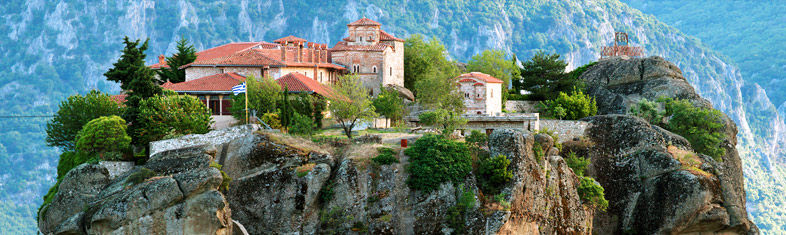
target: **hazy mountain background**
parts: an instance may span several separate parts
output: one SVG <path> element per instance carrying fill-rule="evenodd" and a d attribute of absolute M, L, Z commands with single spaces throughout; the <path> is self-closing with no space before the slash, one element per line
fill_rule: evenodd
<path fill-rule="evenodd" d="M 616 0 L 586 1 L 452 1 L 448 3 L 433 0 L 393 2 L 379 0 L 263 1 L 239 1 L 225 2 L 172 0 L 162 1 L 6 0 L 0 6 L 3 17 L 0 24 L 0 143 L 0 225 L 5 232 L 30 234 L 36 231 L 35 214 L 43 195 L 54 182 L 58 151 L 44 145 L 46 117 L 4 118 L 9 115 L 47 116 L 55 112 L 59 101 L 70 95 L 96 89 L 112 93 L 120 91 L 116 84 L 106 82 L 102 75 L 120 55 L 122 37 L 150 38 L 148 61 L 153 62 L 157 55 L 173 53 L 176 41 L 183 37 L 190 39 L 199 50 L 234 41 L 269 41 L 292 34 L 313 41 L 332 45 L 345 36 L 347 23 L 364 16 L 381 22 L 385 30 L 401 38 L 417 33 L 436 37 L 445 44 L 454 59 L 462 61 L 485 49 L 494 48 L 514 53 L 520 58 L 528 58 L 538 50 L 561 53 L 573 68 L 597 60 L 600 46 L 610 45 L 614 31 L 628 32 L 634 44 L 644 47 L 648 55 L 659 55 L 679 65 L 685 75 L 700 94 L 738 123 L 738 149 L 743 159 L 749 210 L 753 220 L 765 232 L 782 233 L 786 232 L 786 186 L 784 153 L 786 126 L 765 91 L 777 90 L 761 80 L 745 78 L 770 71 L 770 67 L 739 70 L 744 64 L 725 54 L 728 46 L 722 42 L 707 44 Z M 774 61 L 785 54 L 781 51 L 767 54 Z M 738 17 L 766 17 L 753 14 L 742 14 Z M 635 3 L 639 8 L 648 9 L 645 3 Z M 778 46 L 774 43 L 747 46 Z M 706 13 L 724 14 L 723 9 Z M 750 25 L 753 30 L 766 26 Z M 672 15 L 670 19 L 678 19 L 682 16 Z"/>

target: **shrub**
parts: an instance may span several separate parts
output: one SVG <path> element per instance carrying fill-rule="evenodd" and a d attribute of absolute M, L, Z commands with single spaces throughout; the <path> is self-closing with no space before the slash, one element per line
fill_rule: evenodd
<path fill-rule="evenodd" d="M 407 169 L 410 173 L 407 183 L 410 188 L 417 190 L 431 191 L 439 187 L 440 184 L 447 182 L 458 182 L 464 179 L 472 170 L 471 155 L 468 147 L 465 143 L 449 140 L 442 136 L 427 134 L 417 140 L 413 146 L 404 151 L 410 158 L 410 163 Z"/>
<path fill-rule="evenodd" d="M 481 132 L 477 130 L 472 130 L 470 134 L 465 139 L 466 142 L 476 147 L 483 147 L 488 145 L 488 136 L 484 133 Z"/>
<path fill-rule="evenodd" d="M 291 122 L 289 131 L 293 134 L 300 135 L 306 135 L 311 136 L 316 126 L 311 118 L 307 116 L 299 114 L 296 111 L 293 115 Z"/>
<path fill-rule="evenodd" d="M 608 206 L 608 202 L 605 198 L 604 193 L 604 188 L 592 178 L 584 176 L 580 177 L 580 184 L 578 188 L 578 193 L 580 197 L 584 202 L 589 204 L 591 207 L 605 211 Z"/>
<path fill-rule="evenodd" d="M 508 169 L 510 161 L 505 155 L 498 155 L 497 156 L 484 159 L 480 162 L 478 169 L 478 186 L 484 193 L 489 195 L 498 194 L 503 187 L 513 178 L 513 174 Z"/>
<path fill-rule="evenodd" d="M 596 115 L 597 113 L 597 108 L 595 99 L 590 97 L 579 90 L 573 90 L 570 95 L 560 92 L 558 97 L 555 99 L 546 101 L 542 104 L 545 113 L 559 119 L 576 120 L 586 117 Z"/>
<path fill-rule="evenodd" d="M 58 147 L 65 151 L 74 151 L 76 146 L 77 135 L 86 123 L 94 119 L 102 116 L 121 115 L 124 109 L 119 105 L 109 96 L 96 90 L 93 90 L 84 96 L 78 95 L 71 96 L 60 103 L 59 109 L 51 121 L 47 122 L 46 129 L 47 134 L 46 141 L 47 145 Z"/>
<path fill-rule="evenodd" d="M 322 210 L 320 214 L 320 234 L 345 234 L 349 231 L 345 226 L 348 222 L 354 219 L 354 217 L 346 213 L 342 208 L 335 207 L 328 210 Z"/>
<path fill-rule="evenodd" d="M 386 165 L 395 163 L 399 163 L 399 161 L 395 156 L 396 154 L 394 150 L 390 148 L 382 147 L 378 149 L 379 155 L 375 157 L 371 159 L 371 160 L 380 165 Z"/>
<path fill-rule="evenodd" d="M 282 128 L 282 126 L 277 113 L 266 113 L 259 117 L 259 119 L 273 129 L 278 129 Z"/>
<path fill-rule="evenodd" d="M 659 104 L 656 102 L 647 100 L 646 98 L 642 99 L 636 104 L 632 106 L 629 111 L 629 115 L 637 116 L 648 121 L 650 123 L 654 125 L 662 125 L 662 121 L 663 117 L 658 108 Z"/>
<path fill-rule="evenodd" d="M 219 170 L 222 176 L 222 182 L 220 186 L 219 187 L 220 190 L 224 190 L 224 191 L 228 190 L 230 184 L 232 180 L 232 178 L 228 176 L 229 175 L 222 170 L 222 165 L 219 164 L 213 161 L 210 162 L 210 167 L 211 167 L 215 168 Z"/>
<path fill-rule="evenodd" d="M 320 188 L 319 195 L 319 201 L 320 205 L 326 205 L 333 198 L 334 194 L 333 187 L 335 186 L 335 182 L 331 180 L 329 180 Z"/>
<path fill-rule="evenodd" d="M 139 130 L 141 143 L 148 143 L 154 141 L 161 140 L 168 136 L 195 134 L 203 134 L 208 132 L 212 123 L 211 112 L 200 100 L 192 96 L 186 95 L 169 94 L 167 95 L 157 95 L 141 101 L 139 109 L 139 114 L 140 126 Z"/>
<path fill-rule="evenodd" d="M 422 113 L 418 117 L 420 121 L 423 125 L 431 126 L 435 126 L 442 130 L 442 135 L 449 135 L 455 130 L 467 123 L 467 119 L 462 118 L 460 114 L 443 109 L 438 109 Z"/>
<path fill-rule="evenodd" d="M 105 158 L 107 152 L 122 152 L 128 150 L 132 138 L 126 134 L 126 122 L 118 116 L 112 116 L 106 116 L 97 118 L 87 123 L 82 129 L 77 136 L 77 150 L 84 153 L 97 153 L 101 158 Z M 106 159 L 110 161 L 115 159 Z"/>
<path fill-rule="evenodd" d="M 590 159 L 582 157 L 577 157 L 575 152 L 569 152 L 568 154 L 568 158 L 565 159 L 566 163 L 574 172 L 577 176 L 584 176 L 585 170 L 586 172 L 587 167 L 590 163 Z"/>
<path fill-rule="evenodd" d="M 141 168 L 140 170 L 135 172 L 128 176 L 129 177 L 125 180 L 126 184 L 135 185 L 143 182 L 148 179 L 153 177 L 156 175 L 155 172 L 147 168 Z"/>
<path fill-rule="evenodd" d="M 727 152 L 720 146 L 724 139 L 724 135 L 721 130 L 724 126 L 720 111 L 713 109 L 695 107 L 689 102 L 685 100 L 671 100 L 666 102 L 665 108 L 666 110 L 665 116 L 671 116 L 665 128 L 686 138 L 697 152 L 705 154 L 712 157 L 717 161 L 722 161 L 721 157 Z"/>
<path fill-rule="evenodd" d="M 476 202 L 474 193 L 461 185 L 457 188 L 459 188 L 457 197 L 457 204 L 449 208 L 447 214 L 446 218 L 448 226 L 453 229 L 455 234 L 466 234 L 465 221 L 465 215 L 470 209 L 474 208 Z"/>

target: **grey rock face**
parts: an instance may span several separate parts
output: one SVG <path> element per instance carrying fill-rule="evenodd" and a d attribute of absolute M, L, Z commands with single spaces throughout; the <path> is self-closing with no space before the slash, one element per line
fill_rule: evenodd
<path fill-rule="evenodd" d="M 499 154 L 506 155 L 511 162 L 509 168 L 513 173 L 512 185 L 503 190 L 511 204 L 510 212 L 506 214 L 498 221 L 489 223 L 493 229 L 488 229 L 499 234 L 587 234 L 591 233 L 591 213 L 584 209 L 576 189 L 580 181 L 561 157 L 556 155 L 547 156 L 543 159 L 539 159 L 533 152 L 532 148 L 534 144 L 554 144 L 550 136 L 543 134 L 533 135 L 532 133 L 515 130 L 498 130 L 489 135 L 489 146 L 492 157 Z M 546 148 L 551 149 L 551 145 Z"/>
<path fill-rule="evenodd" d="M 210 166 L 216 153 L 214 145 L 197 145 L 184 148 L 160 151 L 149 159 L 148 163 L 129 170 L 126 164 L 114 163 L 83 164 L 72 170 L 65 176 L 53 201 L 40 215 L 39 228 L 45 234 L 233 234 L 233 225 L 229 205 L 222 193 L 218 191 L 223 179 L 219 170 Z M 136 183 L 128 180 L 141 172 L 142 168 L 151 169 L 155 175 Z"/>
<path fill-rule="evenodd" d="M 647 58 L 613 58 L 599 61 L 596 65 L 589 68 L 581 77 L 587 84 L 587 93 L 595 97 L 598 105 L 598 114 L 626 114 L 631 105 L 643 98 L 653 101 L 661 97 L 684 99 L 690 100 L 699 106 L 711 108 L 711 104 L 699 96 L 683 76 L 679 68 L 672 63 L 660 57 L 655 56 Z"/>
<path fill-rule="evenodd" d="M 605 189 L 606 198 L 609 202 L 609 210 L 596 214 L 594 222 L 595 232 L 601 234 L 620 233 L 627 231 L 650 234 L 703 232 L 748 234 L 757 232 L 756 228 L 748 219 L 744 211 L 744 194 L 741 175 L 736 175 L 728 169 L 734 167 L 733 162 L 740 162 L 733 148 L 727 149 L 728 153 L 723 162 L 717 162 L 709 157 L 694 153 L 685 139 L 656 126 L 652 126 L 641 118 L 623 115 L 604 115 L 587 118 L 591 125 L 586 134 L 589 140 L 595 143 L 590 152 L 591 163 L 588 174 L 596 178 Z"/>

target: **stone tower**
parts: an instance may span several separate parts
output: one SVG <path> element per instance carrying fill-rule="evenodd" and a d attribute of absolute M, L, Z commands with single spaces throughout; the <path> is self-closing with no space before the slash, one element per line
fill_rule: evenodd
<path fill-rule="evenodd" d="M 346 66 L 349 72 L 357 75 L 368 89 L 369 88 L 374 96 L 380 93 L 380 86 L 394 85 L 403 87 L 404 83 L 404 70 L 403 66 L 404 48 L 404 40 L 397 38 L 381 29 L 381 24 L 365 17 L 354 22 L 347 24 L 349 36 L 340 41 L 331 49 L 331 53 L 333 62 Z"/>

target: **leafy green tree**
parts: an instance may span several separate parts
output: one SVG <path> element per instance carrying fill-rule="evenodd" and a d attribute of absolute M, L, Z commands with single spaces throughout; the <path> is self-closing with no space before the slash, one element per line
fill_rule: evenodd
<path fill-rule="evenodd" d="M 583 89 L 583 82 L 577 79 L 572 78 L 565 73 L 567 63 L 561 59 L 559 54 L 546 55 L 544 51 L 539 51 L 530 60 L 523 62 L 520 74 L 522 79 L 522 88 L 530 92 L 529 97 L 530 100 L 545 100 L 554 99 L 562 92 L 567 93 L 575 89 Z"/>
<path fill-rule="evenodd" d="M 553 100 L 548 100 L 544 102 L 545 110 L 546 113 L 560 119 L 577 120 L 585 117 L 592 116 L 597 114 L 597 106 L 594 98 L 590 97 L 579 90 L 574 90 L 569 96 L 561 91 L 557 98 Z"/>
<path fill-rule="evenodd" d="M 402 120 L 404 115 L 404 105 L 403 100 L 394 89 L 382 87 L 381 90 L 382 91 L 372 102 L 376 112 L 390 120 L 394 123 L 396 123 Z"/>
<path fill-rule="evenodd" d="M 459 75 L 459 69 L 456 64 L 448 59 L 448 52 L 438 39 L 432 38 L 426 43 L 421 35 L 414 35 L 406 40 L 404 54 L 405 87 L 413 91 L 419 103 L 427 108 L 433 109 L 440 108 L 456 111 L 463 111 L 463 96 L 458 92 L 453 78 Z"/>
<path fill-rule="evenodd" d="M 184 82 L 186 77 L 184 70 L 178 68 L 182 66 L 191 63 L 195 61 L 197 57 L 196 50 L 193 45 L 189 45 L 188 39 L 183 38 L 177 42 L 176 48 L 177 52 L 171 56 L 166 58 L 166 62 L 169 68 L 162 68 L 156 71 L 164 82 L 167 81 L 174 83 Z"/>
<path fill-rule="evenodd" d="M 376 116 L 375 109 L 369 97 L 369 92 L 361 83 L 357 76 L 353 75 L 346 75 L 338 78 L 338 81 L 331 86 L 334 94 L 328 98 L 330 102 L 329 108 L 332 115 L 342 127 L 346 136 L 350 139 L 352 138 L 352 130 L 357 123 L 361 121 L 367 121 Z"/>
<path fill-rule="evenodd" d="M 288 129 L 291 123 L 292 118 L 295 112 L 293 106 L 291 105 L 290 94 L 287 87 L 284 87 L 284 91 L 281 92 L 279 101 L 277 101 L 278 107 L 278 112 L 281 124 L 284 129 Z"/>
<path fill-rule="evenodd" d="M 59 108 L 53 119 L 48 122 L 46 126 L 47 137 L 46 138 L 47 145 L 60 148 L 65 151 L 74 151 L 76 144 L 76 136 L 85 124 L 94 119 L 102 116 L 121 115 L 123 111 L 122 107 L 112 100 L 110 96 L 95 90 L 93 90 L 84 96 L 78 95 L 74 95 L 69 97 L 60 103 Z"/>
<path fill-rule="evenodd" d="M 459 128 L 467 123 L 467 119 L 463 118 L 458 114 L 454 112 L 443 109 L 436 109 L 438 110 L 428 111 L 420 114 L 418 117 L 420 121 L 423 125 L 431 126 L 435 126 L 442 130 L 442 135 L 447 135 L 451 134 L 455 130 Z"/>
<path fill-rule="evenodd" d="M 121 88 L 127 92 L 128 96 L 125 103 L 126 108 L 122 117 L 129 123 L 128 132 L 132 139 L 132 143 L 139 144 L 141 139 L 140 127 L 144 125 L 139 118 L 139 105 L 142 100 L 149 98 L 162 93 L 162 89 L 156 82 L 154 75 L 154 71 L 145 65 L 145 56 L 144 52 L 148 47 L 147 39 L 143 44 L 139 45 L 139 40 L 131 42 L 127 36 L 124 40 L 125 47 L 120 58 L 109 71 L 104 74 L 107 78 L 107 80 L 121 83 Z"/>
<path fill-rule="evenodd" d="M 588 165 L 590 164 L 590 159 L 583 157 L 578 157 L 575 152 L 569 152 L 567 158 L 565 158 L 566 163 L 574 172 L 577 176 L 584 176 L 586 170 Z"/>
<path fill-rule="evenodd" d="M 514 78 L 518 79 L 520 76 L 520 70 L 513 60 L 506 59 L 507 56 L 502 50 L 485 50 L 479 54 L 474 55 L 468 62 L 467 67 L 468 71 L 485 73 L 490 75 L 503 81 L 503 105 L 507 99 L 508 88 Z"/>
<path fill-rule="evenodd" d="M 666 111 L 664 116 L 670 117 L 666 126 L 667 129 L 686 138 L 697 152 L 705 154 L 712 157 L 717 161 L 722 161 L 722 156 L 726 154 L 725 150 L 721 145 L 725 137 L 723 133 L 724 122 L 720 111 L 714 109 L 695 107 L 687 100 L 668 100 L 665 106 Z"/>
<path fill-rule="evenodd" d="M 447 58 L 448 52 L 437 38 L 432 38 L 424 42 L 423 35 L 415 34 L 406 39 L 404 46 L 404 83 L 406 88 L 414 91 L 416 82 L 425 77 L 431 77 L 436 75 L 440 75 L 445 78 L 452 78 L 458 75 L 459 71 L 457 66 Z"/>
<path fill-rule="evenodd" d="M 249 110 L 255 110 L 258 117 L 266 113 L 274 113 L 277 109 L 277 103 L 280 98 L 282 88 L 274 79 L 266 77 L 258 79 L 253 76 L 249 76 L 246 80 L 246 84 L 248 95 L 248 106 Z M 232 97 L 233 101 L 230 110 L 235 118 L 239 120 L 246 120 L 245 104 L 246 94 L 239 94 Z"/>
<path fill-rule="evenodd" d="M 143 100 L 140 104 L 140 142 L 146 144 L 150 142 L 164 139 L 168 137 L 174 137 L 191 134 L 203 134 L 208 132 L 212 122 L 210 110 L 197 98 L 189 95 L 179 95 L 170 91 L 163 95 L 159 95 Z"/>
<path fill-rule="evenodd" d="M 130 145 L 131 139 L 126 132 L 126 121 L 118 116 L 113 115 L 111 116 L 105 116 L 94 119 L 87 123 L 77 135 L 76 149 L 81 152 L 86 153 L 94 153 L 99 155 L 102 159 L 111 160 L 116 159 L 106 159 L 106 154 L 111 152 L 116 153 L 127 151 Z"/>
<path fill-rule="evenodd" d="M 507 169 L 511 161 L 504 155 L 496 155 L 498 156 L 488 158 L 481 160 L 478 166 L 478 181 L 479 188 L 485 193 L 483 194 L 492 195 L 499 194 L 501 189 L 513 178 L 513 174 Z"/>
<path fill-rule="evenodd" d="M 423 190 L 428 192 L 438 188 L 443 183 L 452 182 L 456 183 L 462 181 L 472 170 L 471 154 L 468 145 L 465 143 L 451 140 L 439 135 L 427 134 L 420 138 L 409 148 L 404 151 L 410 158 L 410 163 L 407 169 L 410 175 L 406 181 L 409 187 L 415 190 Z"/>

